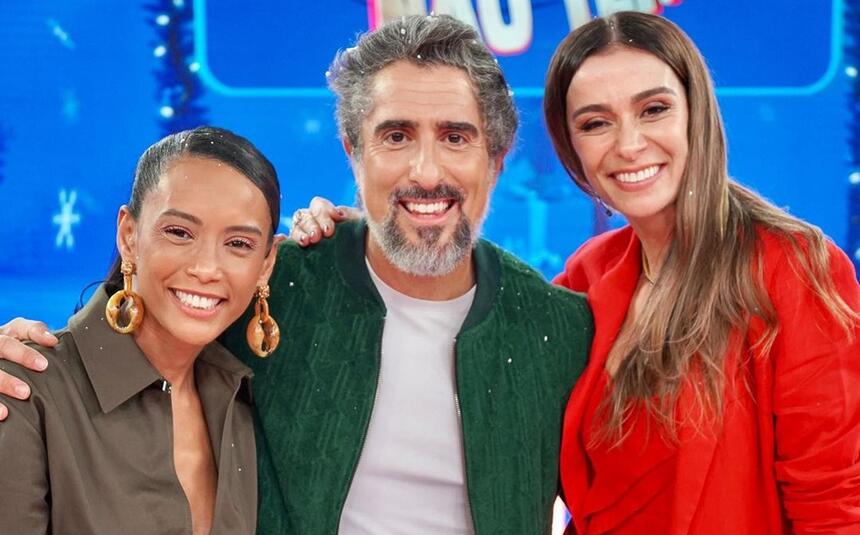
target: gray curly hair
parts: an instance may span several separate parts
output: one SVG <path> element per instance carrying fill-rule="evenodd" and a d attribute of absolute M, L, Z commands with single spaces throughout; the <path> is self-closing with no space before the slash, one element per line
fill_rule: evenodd
<path fill-rule="evenodd" d="M 447 15 L 433 16 L 414 15 L 392 20 L 375 30 L 360 36 L 355 47 L 338 52 L 326 74 L 329 86 L 337 97 L 336 114 L 340 135 L 346 137 L 359 156 L 361 148 L 361 124 L 374 105 L 370 93 L 374 74 L 394 62 L 404 60 L 416 65 L 425 67 L 444 65 L 461 69 L 469 76 L 481 114 L 490 157 L 504 155 L 513 144 L 518 124 L 518 118 L 510 89 L 498 64 L 471 26 Z"/>

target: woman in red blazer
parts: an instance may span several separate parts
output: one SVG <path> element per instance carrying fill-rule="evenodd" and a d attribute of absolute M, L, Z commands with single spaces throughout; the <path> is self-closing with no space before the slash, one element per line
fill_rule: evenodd
<path fill-rule="evenodd" d="M 570 397 L 563 433 L 560 482 L 573 519 L 568 531 L 580 534 L 715 534 L 860 533 L 860 291 L 851 262 L 815 228 L 781 211 L 728 178 L 723 130 L 709 74 L 695 46 L 675 25 L 659 16 L 626 12 L 590 22 L 571 33 L 557 48 L 546 79 L 545 116 L 556 150 L 569 173 L 582 189 L 626 217 L 630 226 L 592 238 L 571 257 L 556 283 L 587 293 L 596 321 L 591 363 Z"/>

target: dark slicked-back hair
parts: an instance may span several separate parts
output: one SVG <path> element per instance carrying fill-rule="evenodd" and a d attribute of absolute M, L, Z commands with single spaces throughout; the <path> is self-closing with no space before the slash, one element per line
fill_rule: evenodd
<path fill-rule="evenodd" d="M 226 129 L 209 126 L 202 126 L 197 128 L 176 133 L 163 138 L 148 148 L 139 159 L 136 167 L 130 200 L 127 204 L 131 216 L 138 220 L 147 195 L 157 186 L 167 167 L 179 159 L 185 157 L 210 159 L 228 165 L 243 175 L 257 187 L 263 194 L 269 209 L 271 221 L 270 245 L 280 222 L 280 189 L 277 174 L 272 164 L 249 140 Z M 120 271 L 120 258 L 116 259 L 110 270 L 106 284 L 109 291 L 115 291 L 122 287 L 122 275 Z"/>

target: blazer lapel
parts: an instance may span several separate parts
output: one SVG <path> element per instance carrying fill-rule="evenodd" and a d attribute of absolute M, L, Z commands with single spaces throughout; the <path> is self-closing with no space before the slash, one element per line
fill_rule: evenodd
<path fill-rule="evenodd" d="M 563 426 L 560 467 L 562 486 L 573 523 L 578 533 L 584 533 L 584 499 L 587 491 L 589 467 L 581 437 L 581 428 L 585 409 L 604 371 L 606 359 L 626 316 L 640 273 L 640 242 L 631 230 L 631 238 L 626 251 L 619 262 L 609 268 L 602 277 L 590 283 L 587 294 L 594 317 L 595 331 L 588 365 L 582 377 L 577 381 L 567 405 Z"/>
<path fill-rule="evenodd" d="M 716 430 L 704 425 L 679 425 L 679 442 L 673 504 L 671 535 L 687 535 L 700 502 L 704 486 L 708 478 L 720 437 L 727 432 L 731 408 L 738 405 L 736 397 L 738 391 L 746 391 L 743 378 L 736 373 L 741 373 L 738 359 L 746 358 L 744 338 L 734 330 L 728 337 L 726 359 L 723 365 L 726 370 L 736 370 L 735 374 L 727 374 L 725 386 L 723 420 Z M 676 413 L 680 422 L 696 421 L 698 409 L 697 402 L 691 388 L 683 388 L 679 396 Z M 753 331 L 757 328 L 758 322 L 754 319 L 751 326 Z M 766 360 L 753 358 L 752 363 L 766 362 Z M 769 396 L 759 395 L 759 399 L 767 400 Z"/>

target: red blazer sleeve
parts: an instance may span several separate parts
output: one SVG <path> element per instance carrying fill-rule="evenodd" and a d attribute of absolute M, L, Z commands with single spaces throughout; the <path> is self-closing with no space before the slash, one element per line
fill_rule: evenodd
<path fill-rule="evenodd" d="M 773 367 L 773 399 L 775 434 L 775 473 L 782 494 L 784 510 L 795 534 L 860 534 L 860 328 L 856 321 L 853 326 L 853 340 L 827 312 L 791 259 L 792 253 L 781 246 L 776 254 L 771 246 L 764 256 L 768 277 L 766 284 L 778 318 L 779 330 L 769 357 Z M 830 269 L 837 291 L 853 310 L 860 311 L 860 290 L 853 267 L 844 253 L 830 243 Z"/>

